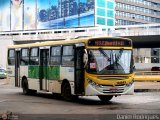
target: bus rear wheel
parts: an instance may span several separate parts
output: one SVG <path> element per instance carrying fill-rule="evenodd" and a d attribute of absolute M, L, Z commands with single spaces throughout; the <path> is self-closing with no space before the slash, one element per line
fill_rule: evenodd
<path fill-rule="evenodd" d="M 27 79 L 24 79 L 22 83 L 23 94 L 26 95 L 34 95 L 38 92 L 36 90 L 32 90 L 28 88 L 28 83 Z"/>
<path fill-rule="evenodd" d="M 98 96 L 101 101 L 106 103 L 107 102 L 108 102 L 114 97 L 111 95 L 100 95 Z"/>
<path fill-rule="evenodd" d="M 69 101 L 73 100 L 73 95 L 71 93 L 71 88 L 69 83 L 64 83 L 62 86 L 62 94 L 63 98 L 67 101 Z"/>
<path fill-rule="evenodd" d="M 28 83 L 27 79 L 24 79 L 22 83 L 23 94 L 26 95 L 27 95 L 31 92 L 30 91 L 28 88 Z"/>

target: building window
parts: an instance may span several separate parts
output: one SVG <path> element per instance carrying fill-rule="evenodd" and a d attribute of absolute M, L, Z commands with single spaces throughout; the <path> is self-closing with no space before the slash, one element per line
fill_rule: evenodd
<path fill-rule="evenodd" d="M 114 15 L 114 12 L 111 10 L 107 10 L 107 17 L 112 17 L 113 19 Z"/>
<path fill-rule="evenodd" d="M 107 25 L 109 26 L 113 26 L 114 24 L 114 20 L 112 19 L 107 19 Z"/>
<path fill-rule="evenodd" d="M 103 9 L 97 8 L 97 15 L 102 16 L 106 17 L 104 16 L 106 16 L 105 9 Z"/>
<path fill-rule="evenodd" d="M 159 63 L 159 58 L 157 57 L 152 57 L 151 59 L 151 63 Z"/>
<path fill-rule="evenodd" d="M 114 3 L 109 1 L 107 3 L 107 8 L 112 9 L 114 9 Z M 100 1 L 102 0 L 98 0 Z"/>
<path fill-rule="evenodd" d="M 105 8 L 106 6 L 106 0 L 97 0 L 97 5 L 98 7 L 102 7 Z"/>
<path fill-rule="evenodd" d="M 101 25 L 105 25 L 106 24 L 105 19 L 106 18 L 97 17 L 97 24 Z"/>

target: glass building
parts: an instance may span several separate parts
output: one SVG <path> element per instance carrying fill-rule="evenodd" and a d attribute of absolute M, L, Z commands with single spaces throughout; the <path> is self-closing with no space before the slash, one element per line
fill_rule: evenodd
<path fill-rule="evenodd" d="M 115 7 L 116 13 L 116 21 L 115 25 L 130 25 L 147 24 L 160 23 L 160 0 L 115 0 L 116 4 L 116 9 Z M 152 67 L 156 66 L 160 67 L 159 62 L 160 64 L 160 48 L 135 48 L 133 54 L 134 52 L 134 60 L 136 67 L 137 70 L 151 70 Z"/>
<path fill-rule="evenodd" d="M 96 0 L 95 13 L 95 21 L 96 21 L 95 25 L 99 25 L 114 26 L 115 24 L 115 19 L 114 21 L 115 15 L 115 9 L 114 11 L 115 7 L 114 9 L 115 5 L 114 0 Z"/>
<path fill-rule="evenodd" d="M 160 23 L 160 0 L 115 0 L 116 4 L 116 25 L 130 25 L 141 24 L 145 24 Z"/>
<path fill-rule="evenodd" d="M 115 25 L 115 0 L 18 0 L 20 1 L 14 0 L 0 0 L 0 31 L 15 31 L 32 30 L 53 29 L 67 28 L 86 27 L 90 27 L 102 25 L 113 26 Z"/>

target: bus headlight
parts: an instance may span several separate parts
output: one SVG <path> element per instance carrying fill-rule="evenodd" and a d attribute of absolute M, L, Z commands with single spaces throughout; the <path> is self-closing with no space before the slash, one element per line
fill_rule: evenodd
<path fill-rule="evenodd" d="M 87 79 L 88 83 L 93 86 L 97 85 L 96 84 L 96 83 L 89 79 Z"/>
<path fill-rule="evenodd" d="M 87 79 L 88 83 L 94 87 L 95 87 L 98 88 L 96 87 L 100 88 L 103 86 L 101 85 L 100 85 L 89 79 Z"/>

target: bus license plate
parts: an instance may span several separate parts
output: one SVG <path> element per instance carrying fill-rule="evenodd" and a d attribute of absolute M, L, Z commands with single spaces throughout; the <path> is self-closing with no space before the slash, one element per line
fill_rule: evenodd
<path fill-rule="evenodd" d="M 117 92 L 119 90 L 115 87 L 111 88 L 110 87 L 110 92 Z"/>

